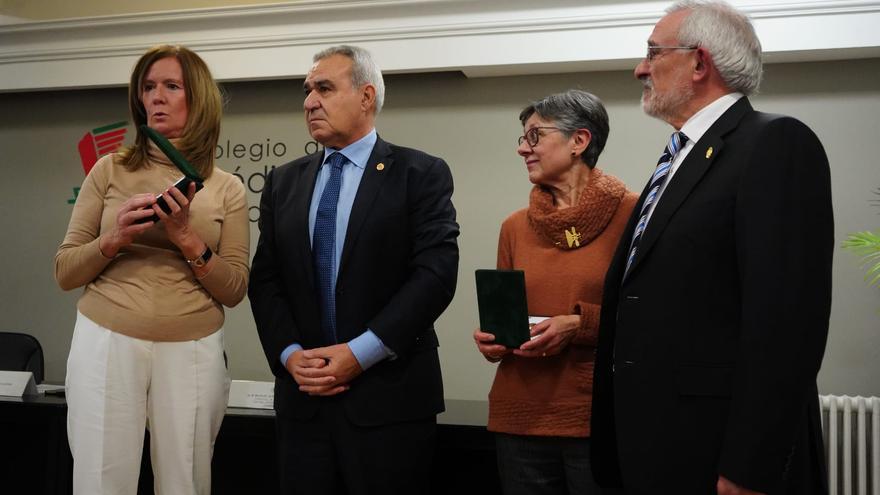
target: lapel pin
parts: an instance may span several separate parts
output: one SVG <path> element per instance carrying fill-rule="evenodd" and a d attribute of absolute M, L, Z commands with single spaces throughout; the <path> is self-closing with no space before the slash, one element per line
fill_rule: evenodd
<path fill-rule="evenodd" d="M 378 163 L 376 166 L 376 170 L 380 171 L 384 170 L 385 166 L 384 163 Z"/>
<path fill-rule="evenodd" d="M 713 147 L 710 146 L 706 151 L 705 158 L 708 159 L 712 156 L 714 150 Z"/>

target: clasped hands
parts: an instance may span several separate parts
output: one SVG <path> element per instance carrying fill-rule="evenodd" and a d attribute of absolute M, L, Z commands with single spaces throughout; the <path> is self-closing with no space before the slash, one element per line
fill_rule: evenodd
<path fill-rule="evenodd" d="M 360 365 L 348 345 L 343 343 L 319 348 L 295 351 L 289 356 L 285 365 L 288 371 L 299 386 L 299 390 L 314 396 L 332 396 L 348 390 L 353 379 L 362 373 Z"/>
<path fill-rule="evenodd" d="M 500 361 L 505 355 L 512 354 L 522 357 L 533 358 L 547 357 L 558 354 L 565 349 L 574 336 L 581 323 L 581 315 L 559 315 L 540 322 L 531 327 L 530 331 L 531 339 L 515 349 L 509 348 L 499 344 L 494 344 L 495 336 L 489 333 L 483 332 L 479 329 L 475 330 L 473 336 L 478 349 L 489 361 L 494 362 Z"/>

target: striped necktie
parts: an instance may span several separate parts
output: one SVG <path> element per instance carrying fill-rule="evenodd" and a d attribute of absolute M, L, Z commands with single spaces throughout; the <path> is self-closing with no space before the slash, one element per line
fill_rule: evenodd
<path fill-rule="evenodd" d="M 634 230 L 624 274 L 625 278 L 637 253 L 639 243 L 648 223 L 648 219 L 656 204 L 658 194 L 668 178 L 672 163 L 677 154 L 687 144 L 688 138 L 683 132 L 675 132 L 671 137 L 659 161 L 650 181 L 647 194 L 641 209 L 638 221 Z"/>
<path fill-rule="evenodd" d="M 321 196 L 316 215 L 313 236 L 313 260 L 316 277 L 321 316 L 321 326 L 328 343 L 336 344 L 336 331 L 335 284 L 334 276 L 337 206 L 340 190 L 343 165 L 346 159 L 340 152 L 333 152 L 326 161 L 331 166 L 331 174 Z"/>

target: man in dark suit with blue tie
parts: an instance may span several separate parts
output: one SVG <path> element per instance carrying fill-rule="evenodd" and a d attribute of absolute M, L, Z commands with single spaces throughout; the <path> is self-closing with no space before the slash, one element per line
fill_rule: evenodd
<path fill-rule="evenodd" d="M 451 200 L 453 185 L 450 169 L 442 159 L 383 141 L 376 133 L 373 122 L 384 101 L 384 85 L 381 73 L 366 49 L 341 45 L 318 53 L 305 81 L 305 115 L 310 134 L 325 149 L 274 169 L 268 176 L 261 201 L 260 236 L 251 271 L 249 295 L 261 342 L 276 380 L 275 398 L 282 494 L 365 494 L 428 493 L 437 414 L 445 409 L 434 322 L 449 304 L 456 288 L 459 230 Z"/>
<path fill-rule="evenodd" d="M 762 68 L 760 43 L 748 18 L 725 3 L 683 0 L 670 7 L 651 33 L 646 57 L 634 72 L 643 85 L 642 109 L 672 126 L 675 131 L 636 208 L 606 277 L 594 382 L 592 418 L 593 466 L 596 479 L 602 485 L 623 485 L 627 494 L 814 494 L 827 493 L 816 383 L 827 336 L 831 299 L 831 266 L 834 241 L 829 166 L 822 144 L 808 127 L 793 118 L 754 111 L 747 97 L 759 86 Z"/>

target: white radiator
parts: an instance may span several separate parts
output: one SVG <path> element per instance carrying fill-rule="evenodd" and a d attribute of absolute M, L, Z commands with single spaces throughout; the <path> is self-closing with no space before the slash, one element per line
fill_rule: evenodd
<path fill-rule="evenodd" d="M 880 495 L 880 397 L 859 397 L 820 395 L 822 414 L 823 434 L 825 442 L 830 495 Z"/>

